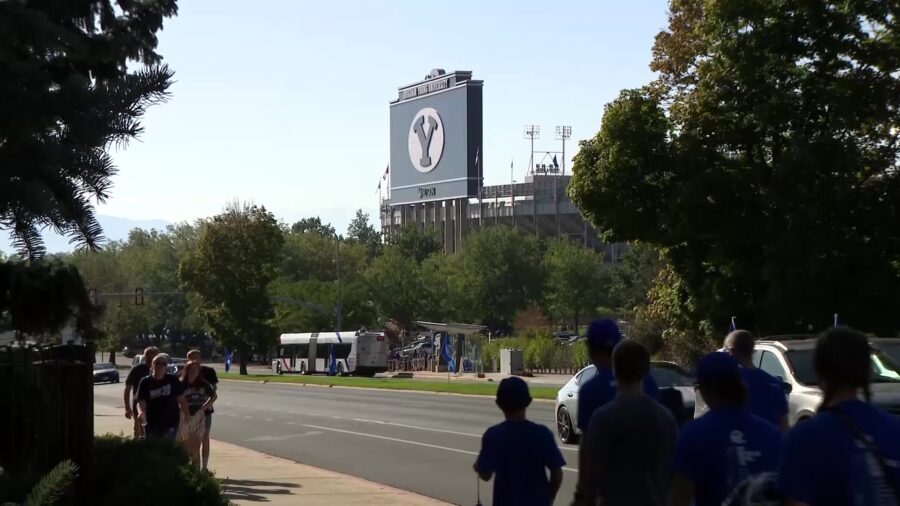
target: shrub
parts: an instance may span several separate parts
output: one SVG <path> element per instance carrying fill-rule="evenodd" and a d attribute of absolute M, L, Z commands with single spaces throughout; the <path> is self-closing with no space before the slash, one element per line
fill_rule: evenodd
<path fill-rule="evenodd" d="M 149 439 L 134 440 L 113 436 L 103 436 L 95 439 L 92 477 L 93 505 L 147 504 L 172 504 L 173 500 L 180 504 L 190 504 L 194 506 L 209 505 L 213 506 L 230 504 L 222 493 L 217 480 L 192 465 L 182 448 L 170 441 Z"/>

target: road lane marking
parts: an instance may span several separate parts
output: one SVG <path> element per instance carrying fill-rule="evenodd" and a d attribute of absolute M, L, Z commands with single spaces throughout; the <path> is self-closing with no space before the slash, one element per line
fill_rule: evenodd
<path fill-rule="evenodd" d="M 268 418 L 263 419 L 267 422 L 273 422 L 273 419 L 269 418 Z"/>
<path fill-rule="evenodd" d="M 276 441 L 281 441 L 289 439 L 322 434 L 322 431 L 309 431 L 299 434 L 288 435 L 282 436 L 262 436 L 249 439 L 245 440 L 245 442 L 259 442 L 263 441 L 267 442 Z"/>
<path fill-rule="evenodd" d="M 308 424 L 303 424 L 304 427 L 346 434 L 372 438 L 408 444 L 418 446 L 458 453 L 473 456 L 477 456 L 479 452 L 476 452 L 443 446 L 391 437 L 339 429 Z M 577 473 L 577 469 L 566 467 L 561 468 L 566 471 Z"/>
<path fill-rule="evenodd" d="M 286 424 L 291 425 L 296 425 L 296 423 L 291 421 L 287 421 Z"/>
<path fill-rule="evenodd" d="M 248 419 L 252 419 L 252 416 L 246 415 L 245 414 L 244 418 L 250 420 Z"/>

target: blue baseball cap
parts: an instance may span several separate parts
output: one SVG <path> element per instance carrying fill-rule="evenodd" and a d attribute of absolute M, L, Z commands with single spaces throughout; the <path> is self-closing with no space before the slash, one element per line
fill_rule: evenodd
<path fill-rule="evenodd" d="M 718 352 L 713 352 L 703 357 L 698 363 L 696 373 L 698 383 L 706 384 L 727 381 L 736 378 L 740 378 L 739 362 L 729 354 Z"/>
<path fill-rule="evenodd" d="M 519 377 L 510 377 L 502 380 L 498 387 L 496 395 L 496 403 L 501 409 L 508 410 L 517 410 L 526 408 L 532 401 L 527 383 Z"/>
<path fill-rule="evenodd" d="M 588 343 L 591 348 L 606 348 L 613 349 L 622 339 L 621 332 L 617 324 L 612 319 L 599 319 L 591 322 L 587 330 L 586 336 Z"/>

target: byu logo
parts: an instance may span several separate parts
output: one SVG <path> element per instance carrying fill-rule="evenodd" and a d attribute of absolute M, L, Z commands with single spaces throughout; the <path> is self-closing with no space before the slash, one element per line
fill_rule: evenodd
<path fill-rule="evenodd" d="M 426 173 L 432 171 L 440 161 L 444 145 L 444 127 L 438 112 L 432 108 L 423 108 L 414 117 L 409 129 L 408 148 L 411 163 L 419 172 Z"/>

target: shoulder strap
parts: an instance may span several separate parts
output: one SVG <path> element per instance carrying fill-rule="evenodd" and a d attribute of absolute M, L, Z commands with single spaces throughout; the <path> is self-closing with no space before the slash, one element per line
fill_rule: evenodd
<path fill-rule="evenodd" d="M 883 456 L 875 444 L 873 440 L 866 436 L 852 418 L 840 409 L 832 408 L 827 411 L 836 415 L 851 431 L 855 439 L 869 452 L 875 457 L 884 476 L 884 480 L 892 490 L 896 501 L 900 505 L 900 490 L 895 482 L 888 466 Z"/>

